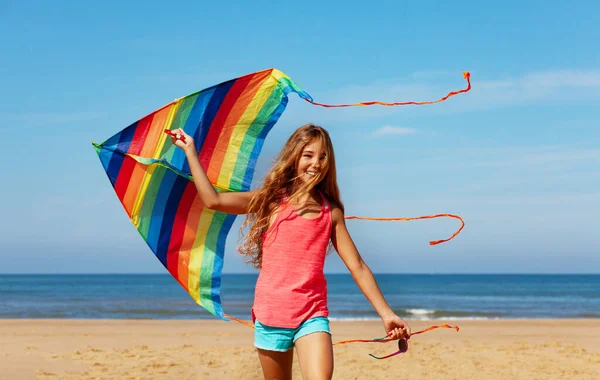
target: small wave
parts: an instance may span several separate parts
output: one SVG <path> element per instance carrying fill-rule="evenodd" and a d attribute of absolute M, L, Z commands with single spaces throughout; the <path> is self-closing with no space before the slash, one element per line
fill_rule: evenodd
<path fill-rule="evenodd" d="M 435 310 L 423 309 L 406 309 L 405 312 L 409 314 L 417 315 L 421 316 L 426 315 L 430 315 L 435 313 L 436 312 Z"/>
<path fill-rule="evenodd" d="M 401 316 L 411 319 L 426 320 L 455 319 L 492 319 L 504 317 L 505 313 L 495 312 L 465 311 L 451 310 L 442 310 L 420 309 L 406 309 Z"/>

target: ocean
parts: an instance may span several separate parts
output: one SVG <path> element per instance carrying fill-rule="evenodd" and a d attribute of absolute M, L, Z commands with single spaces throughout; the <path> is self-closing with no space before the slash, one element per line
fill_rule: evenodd
<path fill-rule="evenodd" d="M 376 278 L 388 302 L 399 316 L 406 318 L 426 320 L 532 318 L 600 318 L 600 275 L 475 275 L 379 274 Z M 168 274 L 146 275 L 0 275 L 0 318 L 144 319 L 210 319 L 215 317 L 202 309 Z M 327 274 L 330 316 L 332 320 L 370 320 L 378 317 L 349 274 Z M 236 317 L 249 319 L 257 275 L 227 274 L 223 276 L 221 296 L 225 312 Z"/>

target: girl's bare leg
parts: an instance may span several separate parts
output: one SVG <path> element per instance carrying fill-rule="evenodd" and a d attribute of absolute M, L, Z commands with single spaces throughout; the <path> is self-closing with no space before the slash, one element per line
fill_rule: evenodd
<path fill-rule="evenodd" d="M 330 380 L 332 378 L 334 365 L 331 335 L 324 332 L 317 332 L 301 337 L 294 343 L 297 350 L 299 363 L 303 379 L 317 380 L 322 379 Z"/>
<path fill-rule="evenodd" d="M 293 348 L 285 352 L 273 351 L 257 349 L 265 380 L 292 380 Z"/>

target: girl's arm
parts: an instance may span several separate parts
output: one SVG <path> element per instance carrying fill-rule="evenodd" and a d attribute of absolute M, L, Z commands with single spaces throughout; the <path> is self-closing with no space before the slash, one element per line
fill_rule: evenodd
<path fill-rule="evenodd" d="M 343 213 L 341 209 L 337 207 L 332 207 L 332 242 L 339 255 L 349 270 L 358 286 L 381 318 L 385 329 L 389 336 L 394 339 L 406 339 L 410 337 L 410 328 L 407 323 L 395 314 L 386 301 L 370 269 L 362 259 L 346 227 Z"/>
<path fill-rule="evenodd" d="M 201 165 L 197 156 L 193 138 L 187 134 L 181 129 L 177 129 L 172 131 L 176 135 L 180 135 L 183 139 L 172 138 L 173 143 L 178 147 L 184 150 L 188 161 L 193 179 L 201 200 L 206 207 L 229 214 L 243 214 L 247 213 L 249 204 L 256 191 L 244 192 L 237 192 L 219 193 L 214 189 Z"/>

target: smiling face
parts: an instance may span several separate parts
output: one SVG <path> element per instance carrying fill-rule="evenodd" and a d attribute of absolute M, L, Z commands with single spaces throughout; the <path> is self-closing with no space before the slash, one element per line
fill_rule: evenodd
<path fill-rule="evenodd" d="M 300 154 L 300 156 L 296 165 L 296 178 L 303 183 L 309 182 L 314 180 L 316 185 L 326 176 L 328 168 L 327 161 L 327 153 L 320 138 L 315 138 L 305 146 Z"/>

